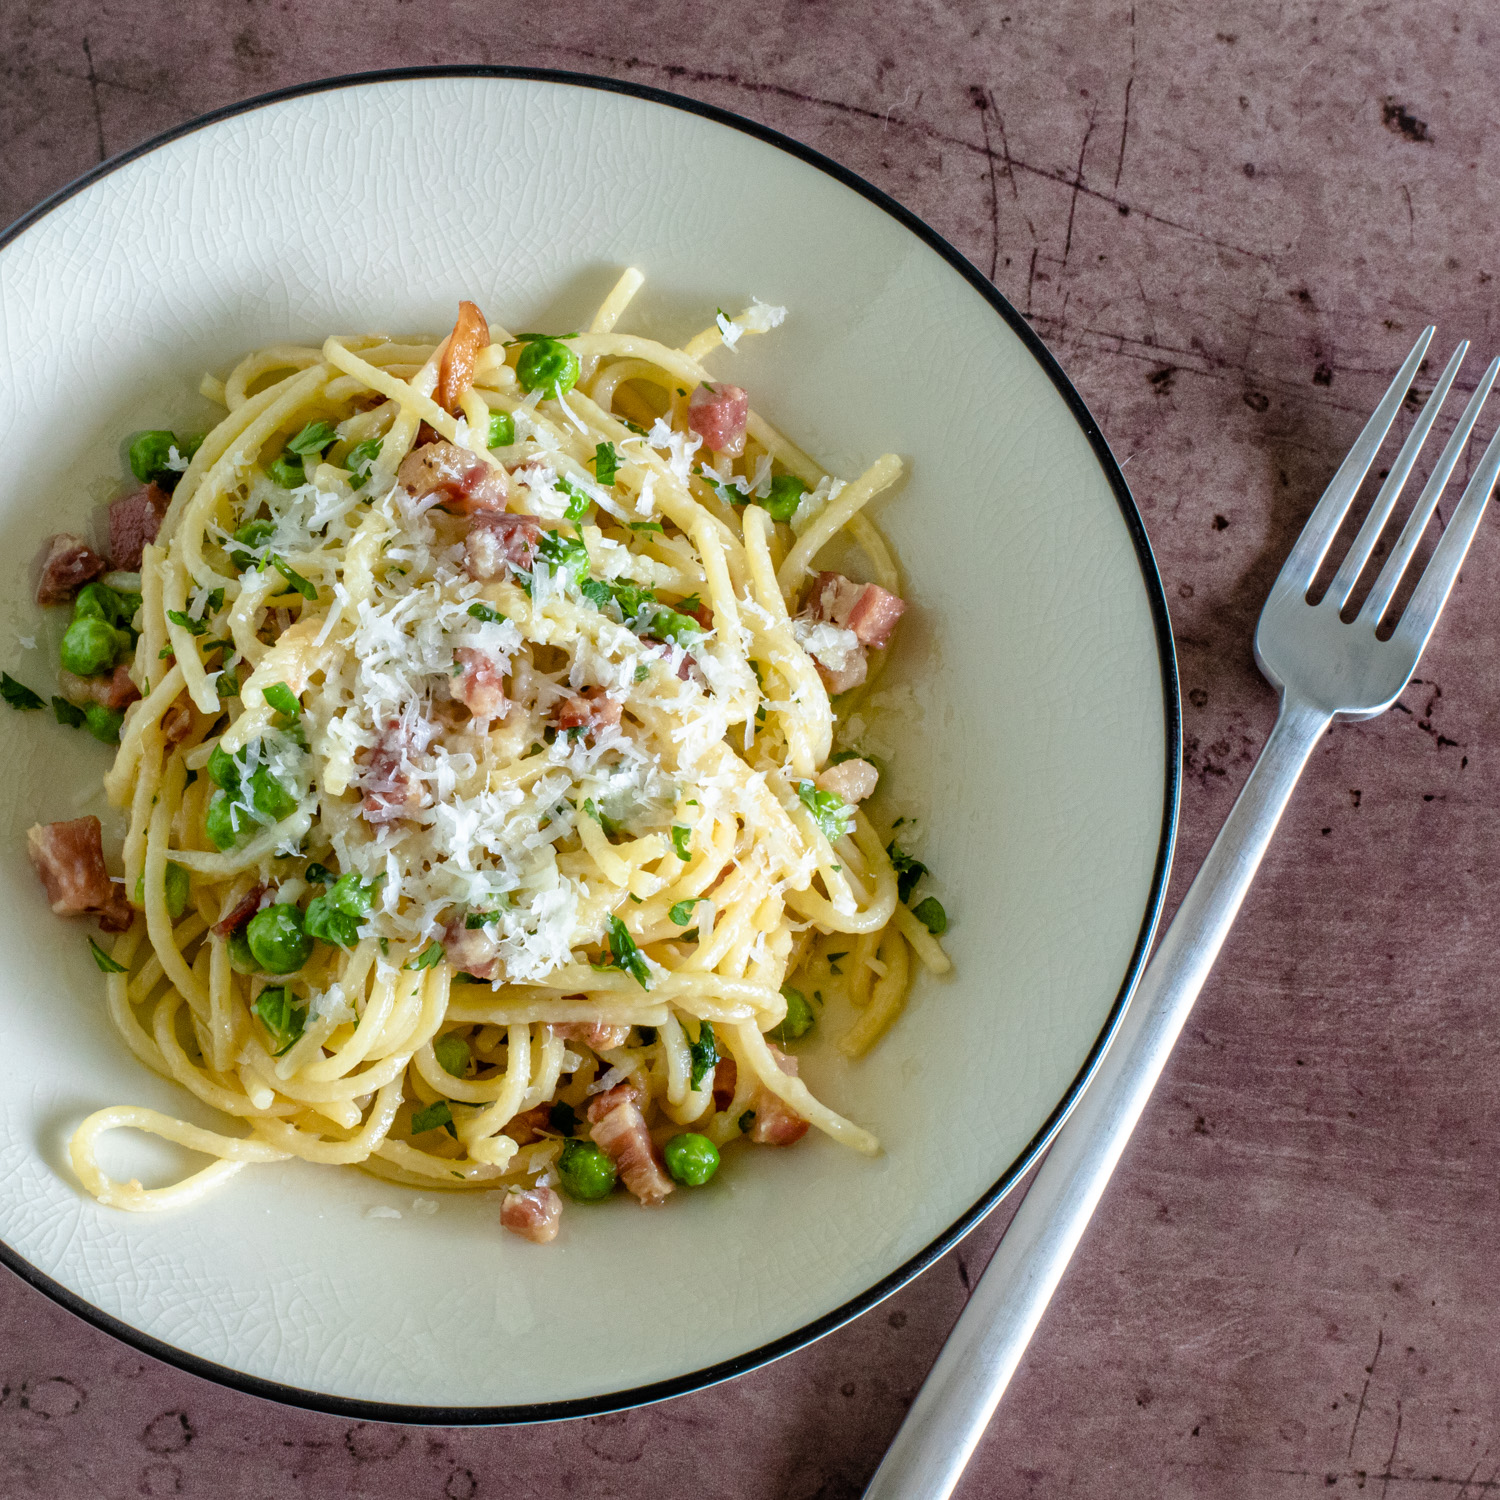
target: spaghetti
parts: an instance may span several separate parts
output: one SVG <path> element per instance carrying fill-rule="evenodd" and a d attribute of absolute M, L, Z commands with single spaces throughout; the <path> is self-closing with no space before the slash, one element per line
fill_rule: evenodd
<path fill-rule="evenodd" d="M 357 1165 L 406 1185 L 507 1189 L 501 1220 L 530 1239 L 551 1239 L 562 1200 L 601 1197 L 619 1179 L 645 1203 L 710 1176 L 731 1141 L 787 1144 L 811 1126 L 864 1154 L 876 1140 L 811 1095 L 786 1047 L 847 1002 L 856 1014 L 840 1045 L 853 1057 L 868 1050 L 902 1009 L 913 962 L 946 971 L 938 921 L 906 903 L 921 868 L 859 810 L 877 768 L 836 746 L 840 720 L 876 680 L 901 603 L 895 562 L 865 509 L 903 470 L 889 455 L 848 485 L 833 479 L 703 367 L 715 350 L 776 326 L 783 312 L 757 304 L 676 349 L 615 328 L 642 278 L 627 271 L 583 333 L 510 337 L 467 303 L 446 340 L 345 337 L 257 351 L 205 389 L 227 412 L 195 449 L 163 442 L 159 531 L 141 550 L 138 580 L 108 576 L 83 591 L 116 632 L 133 690 L 105 787 L 128 814 L 123 887 L 141 913 L 100 957 L 111 1017 L 137 1058 L 248 1128 L 230 1136 L 122 1105 L 89 1116 L 69 1145 L 77 1176 L 102 1203 L 138 1211 L 180 1206 L 252 1163 L 287 1158 Z M 120 1127 L 152 1132 L 217 1160 L 166 1189 L 111 1180 L 99 1162 L 101 1138 Z M 839 535 L 863 551 L 872 582 L 812 570 L 819 552 Z M 44 829 L 33 831 L 33 857 L 49 879 Z"/>

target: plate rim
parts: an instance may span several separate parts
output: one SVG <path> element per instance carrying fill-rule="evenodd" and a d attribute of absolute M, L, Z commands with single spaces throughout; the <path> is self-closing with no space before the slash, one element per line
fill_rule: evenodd
<path fill-rule="evenodd" d="M 943 259 L 979 293 L 1022 343 L 1055 387 L 1086 439 L 1111 489 L 1131 540 L 1149 603 L 1162 681 L 1166 759 L 1161 830 L 1145 911 L 1126 970 L 1103 1026 L 1071 1083 L 1041 1127 L 990 1188 L 934 1239 L 878 1282 L 814 1320 L 755 1349 L 683 1375 L 597 1396 L 506 1406 L 423 1406 L 332 1395 L 249 1374 L 173 1346 L 90 1303 L 40 1270 L 0 1239 L 0 1263 L 58 1305 L 143 1354 L 239 1392 L 330 1415 L 365 1421 L 430 1426 L 522 1425 L 608 1414 L 705 1389 L 790 1354 L 846 1324 L 904 1286 L 970 1232 L 1024 1178 L 1074 1107 L 1114 1036 L 1141 973 L 1164 905 L 1177 833 L 1182 772 L 1180 688 L 1168 604 L 1143 519 L 1114 455 L 1084 400 L 1040 337 L 1008 299 L 952 243 L 890 195 L 841 163 L 772 127 L 720 107 L 649 85 L 569 70 L 507 65 L 408 66 L 335 75 L 249 96 L 190 119 L 101 162 L 40 201 L 0 231 L 0 253 L 69 199 L 142 156 L 221 121 L 288 100 L 365 85 L 448 78 L 540 82 L 615 93 L 686 112 L 739 131 L 813 166 L 883 210 Z"/>

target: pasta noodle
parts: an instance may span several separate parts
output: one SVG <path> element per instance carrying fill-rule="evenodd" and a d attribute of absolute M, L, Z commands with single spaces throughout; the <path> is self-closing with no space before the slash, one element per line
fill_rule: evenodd
<path fill-rule="evenodd" d="M 126 711 L 106 792 L 129 817 L 124 882 L 143 915 L 101 955 L 111 1017 L 138 1059 L 242 1124 L 242 1135 L 206 1131 L 143 1108 L 115 1105 L 84 1120 L 69 1145 L 77 1176 L 102 1203 L 142 1211 L 186 1204 L 248 1165 L 288 1158 L 356 1165 L 409 1185 L 587 1192 L 568 1176 L 580 1149 L 601 1151 L 636 1196 L 654 1203 L 677 1182 L 701 1181 L 703 1154 L 742 1138 L 781 1145 L 811 1126 L 859 1152 L 876 1153 L 875 1138 L 813 1097 L 786 1049 L 811 1024 L 844 1028 L 843 1050 L 862 1056 L 902 1010 L 913 964 L 948 969 L 935 925 L 906 903 L 912 860 L 858 808 L 877 772 L 862 758 L 835 755 L 840 714 L 879 668 L 900 604 L 896 562 L 866 510 L 903 472 L 892 454 L 840 485 L 703 365 L 784 316 L 759 303 L 676 349 L 618 328 L 643 278 L 630 270 L 582 334 L 507 338 L 467 303 L 448 338 L 329 337 L 320 347 L 272 346 L 201 386 L 226 412 L 185 463 L 174 445 L 171 503 L 143 557 L 130 675 L 140 695 Z M 153 1133 L 215 1160 L 165 1189 L 112 1181 L 100 1166 L 99 1141 L 122 1127 Z M 841 535 L 866 557 L 869 586 L 814 569 L 819 553 Z"/>

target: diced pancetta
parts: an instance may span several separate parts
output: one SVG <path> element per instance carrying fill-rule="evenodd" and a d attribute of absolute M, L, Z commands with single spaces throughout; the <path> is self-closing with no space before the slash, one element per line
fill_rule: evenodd
<path fill-rule="evenodd" d="M 226 940 L 258 911 L 266 898 L 269 888 L 263 884 L 256 884 L 228 911 L 212 926 L 211 931 L 220 938 Z"/>
<path fill-rule="evenodd" d="M 393 720 L 386 724 L 375 747 L 366 753 L 360 777 L 360 786 L 364 794 L 361 809 L 362 816 L 373 825 L 387 824 L 410 816 L 421 807 L 421 791 L 406 767 L 411 747 L 410 738 L 403 723 Z"/>
<path fill-rule="evenodd" d="M 61 532 L 48 539 L 36 589 L 36 603 L 44 605 L 69 601 L 83 585 L 107 570 L 108 564 L 81 536 Z"/>
<path fill-rule="evenodd" d="M 141 696 L 130 676 L 128 665 L 122 662 L 116 666 L 110 674 L 89 678 L 80 677 L 64 669 L 59 670 L 58 678 L 62 696 L 74 704 L 98 703 L 112 710 L 122 710 Z"/>
<path fill-rule="evenodd" d="M 598 734 L 608 728 L 618 726 L 621 720 L 622 706 L 620 701 L 609 696 L 604 688 L 594 687 L 563 699 L 556 708 L 554 722 L 559 731 L 564 732 L 581 728 L 591 734 Z"/>
<path fill-rule="evenodd" d="M 522 1146 L 532 1144 L 550 1124 L 550 1105 L 541 1104 L 512 1118 L 503 1129 L 503 1133 L 509 1136 Z"/>
<path fill-rule="evenodd" d="M 612 1089 L 592 1102 L 589 1109 L 592 1139 L 613 1159 L 626 1188 L 646 1206 L 657 1206 L 675 1189 L 660 1162 L 640 1108 L 633 1098 L 621 1100 L 606 1112 L 595 1112 L 614 1093 Z"/>
<path fill-rule="evenodd" d="M 587 1116 L 591 1124 L 600 1121 L 622 1103 L 633 1103 L 638 1105 L 644 1096 L 643 1088 L 632 1075 L 589 1099 Z"/>
<path fill-rule="evenodd" d="M 483 650 L 471 647 L 460 647 L 455 652 L 455 658 L 462 671 L 450 684 L 452 694 L 469 709 L 475 719 L 488 720 L 504 717 L 507 707 L 504 679 L 499 663 Z"/>
<path fill-rule="evenodd" d="M 507 476 L 503 467 L 488 463 L 476 454 L 444 439 L 409 451 L 398 470 L 397 480 L 414 498 L 437 495 L 437 503 L 457 514 L 503 511 L 508 494 Z"/>
<path fill-rule="evenodd" d="M 134 492 L 110 502 L 108 513 L 110 564 L 114 570 L 134 572 L 141 567 L 143 546 L 156 540 L 163 518 L 170 503 L 170 495 L 153 482 Z"/>
<path fill-rule="evenodd" d="M 459 915 L 446 925 L 443 937 L 444 955 L 447 963 L 455 970 L 491 983 L 504 975 L 497 941 L 486 928 L 468 928 L 466 916 Z"/>
<path fill-rule="evenodd" d="M 477 357 L 491 342 L 487 321 L 478 306 L 470 301 L 461 301 L 458 317 L 440 362 L 438 382 L 433 397 L 438 405 L 449 411 L 455 410 L 463 393 L 471 387 Z"/>
<path fill-rule="evenodd" d="M 752 1105 L 755 1117 L 749 1133 L 752 1142 L 777 1146 L 787 1146 L 799 1140 L 809 1128 L 808 1122 L 798 1115 L 775 1094 L 762 1085 L 756 1092 Z M 768 1048 L 781 1071 L 790 1076 L 797 1076 L 798 1067 L 796 1059 L 783 1054 L 778 1048 L 768 1043 Z"/>
<path fill-rule="evenodd" d="M 475 516 L 464 542 L 464 568 L 470 577 L 482 581 L 497 577 L 507 570 L 525 572 L 531 571 L 542 527 L 535 517 L 504 512 L 484 512 Z"/>
<path fill-rule="evenodd" d="M 88 816 L 74 820 L 33 826 L 27 834 L 28 854 L 40 877 L 53 911 L 60 915 L 96 915 L 105 931 L 120 932 L 130 927 L 134 914 L 121 883 L 111 881 L 103 858 L 101 825 L 97 817 Z"/>
<path fill-rule="evenodd" d="M 726 1057 L 720 1059 L 716 1065 L 712 1088 L 714 1108 L 719 1111 L 726 1109 L 733 1100 L 737 1085 L 737 1064 L 733 1058 Z"/>
<path fill-rule="evenodd" d="M 580 1041 L 597 1053 L 609 1051 L 624 1045 L 630 1030 L 629 1025 L 601 1022 L 552 1023 L 553 1034 L 563 1039 Z"/>
<path fill-rule="evenodd" d="M 892 630 L 905 610 L 904 600 L 875 584 L 859 584 L 836 572 L 820 572 L 815 577 L 804 604 L 804 609 L 813 619 L 823 620 L 852 631 L 864 646 L 885 647 Z"/>
<path fill-rule="evenodd" d="M 164 749 L 168 753 L 185 740 L 192 730 L 195 722 L 193 708 L 185 693 L 177 698 L 164 714 L 161 721 Z"/>
<path fill-rule="evenodd" d="M 879 771 L 867 761 L 855 758 L 828 767 L 814 778 L 817 786 L 842 798 L 846 803 L 853 804 L 860 802 L 872 795 L 878 783 Z"/>
<path fill-rule="evenodd" d="M 688 424 L 701 438 L 705 447 L 719 454 L 738 456 L 744 453 L 748 412 L 748 395 L 744 389 L 733 385 L 703 383 L 695 388 L 689 400 Z"/>
<path fill-rule="evenodd" d="M 563 1204 L 560 1196 L 550 1187 L 543 1186 L 525 1190 L 513 1188 L 507 1191 L 502 1200 L 500 1214 L 502 1227 L 524 1239 L 540 1244 L 550 1243 L 556 1236 Z"/>

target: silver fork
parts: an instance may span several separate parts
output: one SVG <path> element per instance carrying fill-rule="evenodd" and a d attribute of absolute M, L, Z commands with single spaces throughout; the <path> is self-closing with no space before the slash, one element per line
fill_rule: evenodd
<path fill-rule="evenodd" d="M 1384 529 L 1469 346 L 1461 342 L 1446 366 L 1321 601 L 1310 606 L 1308 592 L 1416 376 L 1434 330 L 1429 326 L 1420 338 L 1308 520 L 1271 590 L 1257 627 L 1254 657 L 1282 698 L 1277 722 L 1237 801 L 1150 962 L 1105 1056 L 1070 1117 L 1055 1136 L 1046 1159 L 866 1492 L 864 1500 L 943 1500 L 951 1494 L 1047 1307 L 1217 956 L 1310 753 L 1334 719 L 1367 719 L 1387 710 L 1406 686 L 1437 621 L 1500 473 L 1500 431 L 1491 439 L 1389 639 L 1376 634 L 1500 370 L 1500 358 L 1485 371 L 1392 550 L 1352 623 L 1340 616 Z"/>

